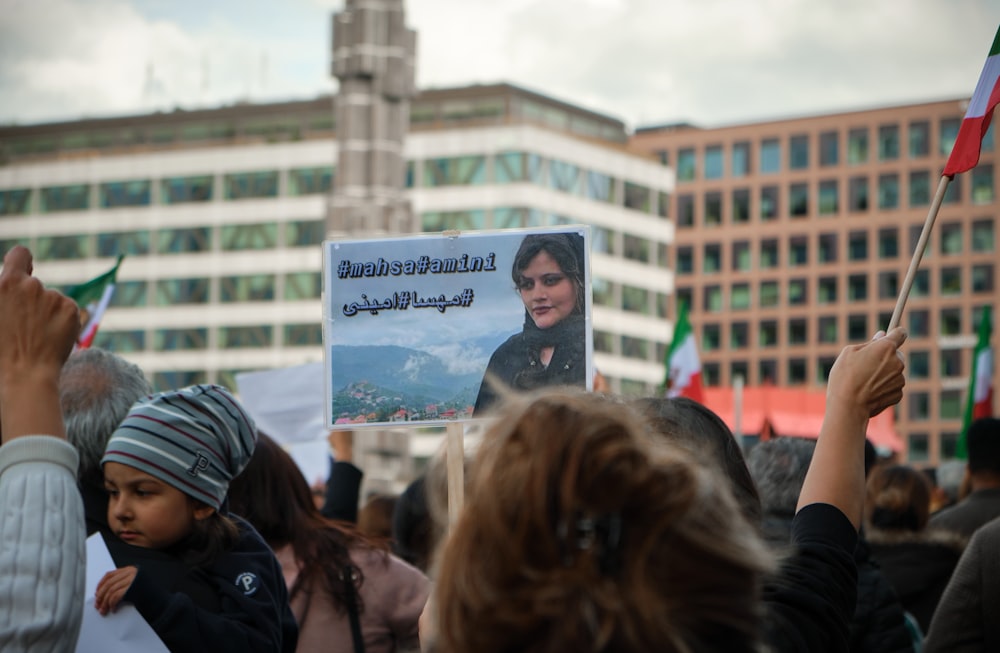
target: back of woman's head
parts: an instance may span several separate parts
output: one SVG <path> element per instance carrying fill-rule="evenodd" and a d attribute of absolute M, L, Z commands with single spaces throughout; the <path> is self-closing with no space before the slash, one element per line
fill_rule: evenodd
<path fill-rule="evenodd" d="M 920 531 L 924 529 L 929 518 L 931 487 L 929 480 L 922 472 L 903 465 L 875 466 L 867 482 L 866 514 L 869 524 L 874 528 L 883 530 Z"/>
<path fill-rule="evenodd" d="M 715 413 L 699 402 L 686 398 L 645 397 L 635 400 L 633 405 L 647 419 L 654 433 L 683 448 L 697 460 L 723 475 L 748 521 L 753 524 L 758 524 L 761 517 L 761 503 L 758 491 L 739 445 L 727 424 Z"/>
<path fill-rule="evenodd" d="M 545 394 L 511 397 L 482 441 L 473 466 L 466 505 L 439 555 L 437 594 L 441 651 L 446 651 L 662 651 L 751 650 L 757 637 L 757 576 L 771 564 L 759 541 L 741 518 L 730 494 L 719 490 L 714 477 L 680 451 L 652 441 L 630 408 L 583 392 L 550 391 Z"/>

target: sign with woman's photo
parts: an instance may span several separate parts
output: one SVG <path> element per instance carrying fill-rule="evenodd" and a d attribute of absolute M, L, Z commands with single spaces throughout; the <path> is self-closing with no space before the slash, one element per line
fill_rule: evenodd
<path fill-rule="evenodd" d="M 327 418 L 330 429 L 415 422 L 431 424 L 485 417 L 507 388 L 517 392 L 555 384 L 592 388 L 593 369 L 588 227 L 568 226 L 548 229 L 528 229 L 357 240 L 337 240 L 324 242 L 324 333 Z"/>

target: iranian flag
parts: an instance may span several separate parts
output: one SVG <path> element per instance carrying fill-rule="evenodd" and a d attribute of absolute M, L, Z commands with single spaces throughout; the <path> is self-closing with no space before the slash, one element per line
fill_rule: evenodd
<path fill-rule="evenodd" d="M 675 326 L 672 340 L 665 359 L 666 373 L 665 385 L 667 398 L 686 397 L 699 402 L 703 401 L 701 377 L 701 366 L 693 331 L 688 318 L 688 312 L 686 304 L 682 302 Z"/>
<path fill-rule="evenodd" d="M 952 177 L 956 174 L 975 168 L 979 160 L 982 140 L 990 125 L 994 109 L 1000 102 L 1000 29 L 998 29 L 983 70 L 975 89 L 949 158 L 943 172 L 944 176 Z"/>
<path fill-rule="evenodd" d="M 76 345 L 76 349 L 85 349 L 91 346 L 96 335 L 101 320 L 110 302 L 114 292 L 118 269 L 124 257 L 119 256 L 113 268 L 107 272 L 89 281 L 74 287 L 67 292 L 67 296 L 75 301 L 80 309 L 81 325 L 81 331 Z"/>
<path fill-rule="evenodd" d="M 969 427 L 973 421 L 980 418 L 992 416 L 993 394 L 993 377 L 994 363 L 993 350 L 990 343 L 992 331 L 990 307 L 985 305 L 979 327 L 978 339 L 973 358 L 972 374 L 970 380 L 963 420 L 962 432 L 957 445 L 956 456 L 962 459 L 966 459 L 966 438 Z"/>

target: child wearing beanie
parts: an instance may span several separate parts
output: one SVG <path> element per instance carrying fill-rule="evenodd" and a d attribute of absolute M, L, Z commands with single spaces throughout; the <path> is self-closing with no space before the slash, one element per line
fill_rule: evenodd
<path fill-rule="evenodd" d="M 244 469 L 253 453 L 256 441 L 256 426 L 238 401 L 223 386 L 199 385 L 152 395 L 135 403 L 109 440 L 101 462 L 109 498 L 107 523 L 126 548 L 153 550 L 154 555 L 133 554 L 127 558 L 139 561 L 107 573 L 97 585 L 95 605 L 102 615 L 114 610 L 122 600 L 133 604 L 171 651 L 295 651 L 298 633 L 279 564 L 258 533 L 245 521 L 228 513 L 225 502 L 230 481 Z"/>

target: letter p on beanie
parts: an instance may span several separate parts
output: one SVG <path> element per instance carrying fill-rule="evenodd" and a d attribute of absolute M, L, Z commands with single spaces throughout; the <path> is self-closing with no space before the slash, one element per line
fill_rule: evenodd
<path fill-rule="evenodd" d="M 257 436 L 255 424 L 239 402 L 225 387 L 204 384 L 155 394 L 137 401 L 109 440 L 101 463 L 116 462 L 141 470 L 216 509 L 220 508 L 228 491 L 229 482 L 246 467 L 254 451 Z"/>

